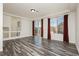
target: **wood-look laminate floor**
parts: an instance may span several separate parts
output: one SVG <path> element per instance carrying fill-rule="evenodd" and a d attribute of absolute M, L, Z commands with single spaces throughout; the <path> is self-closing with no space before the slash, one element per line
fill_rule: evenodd
<path fill-rule="evenodd" d="M 8 40 L 3 42 L 3 52 L 0 52 L 0 55 L 3 56 L 79 56 L 79 55 L 76 48 L 74 44 L 68 44 L 58 41 L 53 40 L 49 40 L 43 39 L 37 36 L 33 37 L 35 38 L 31 37 L 18 39 Z"/>

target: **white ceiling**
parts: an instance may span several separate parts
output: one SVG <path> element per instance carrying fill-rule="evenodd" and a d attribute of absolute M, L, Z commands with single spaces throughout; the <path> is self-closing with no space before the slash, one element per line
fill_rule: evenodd
<path fill-rule="evenodd" d="M 42 17 L 49 14 L 54 13 L 60 12 L 66 10 L 74 10 L 76 6 L 76 4 L 60 3 L 4 3 L 3 6 L 3 11 L 6 12 L 14 14 L 20 16 L 27 17 L 31 18 Z M 40 12 L 38 12 L 32 13 L 30 10 L 31 9 L 36 9 L 38 11 Z"/>

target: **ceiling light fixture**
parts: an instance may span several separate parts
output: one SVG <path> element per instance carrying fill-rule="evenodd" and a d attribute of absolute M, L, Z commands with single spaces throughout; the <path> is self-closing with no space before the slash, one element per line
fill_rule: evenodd
<path fill-rule="evenodd" d="M 31 9 L 31 12 L 35 12 L 35 9 Z"/>
<path fill-rule="evenodd" d="M 34 9 L 30 9 L 32 13 L 33 12 L 40 12 Z"/>

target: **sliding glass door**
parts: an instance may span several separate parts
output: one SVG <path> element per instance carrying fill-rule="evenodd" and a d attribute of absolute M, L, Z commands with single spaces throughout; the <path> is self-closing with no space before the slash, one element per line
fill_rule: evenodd
<path fill-rule="evenodd" d="M 41 36 L 41 21 L 40 20 L 36 20 L 34 26 L 35 26 L 34 29 L 35 36 L 38 36 L 36 35 Z"/>
<path fill-rule="evenodd" d="M 51 38 L 52 40 L 56 40 L 63 41 L 63 26 L 64 20 L 64 16 L 59 16 L 61 17 L 51 18 L 50 23 L 51 31 L 50 29 L 51 33 Z"/>

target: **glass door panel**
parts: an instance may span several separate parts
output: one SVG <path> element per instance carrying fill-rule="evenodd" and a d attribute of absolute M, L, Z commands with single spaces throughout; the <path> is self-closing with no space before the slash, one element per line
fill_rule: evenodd
<path fill-rule="evenodd" d="M 41 36 L 41 21 L 40 20 L 36 20 L 34 26 L 35 24 L 34 31 L 35 35 Z"/>
<path fill-rule="evenodd" d="M 51 33 L 51 39 L 56 40 L 63 41 L 63 26 L 64 20 L 64 16 L 60 16 L 60 17 L 53 18 L 50 20 L 50 24 L 51 30 L 50 29 Z"/>

